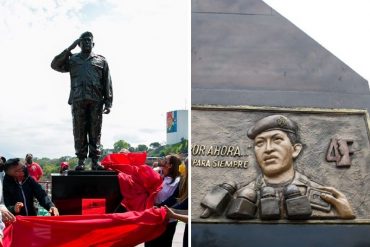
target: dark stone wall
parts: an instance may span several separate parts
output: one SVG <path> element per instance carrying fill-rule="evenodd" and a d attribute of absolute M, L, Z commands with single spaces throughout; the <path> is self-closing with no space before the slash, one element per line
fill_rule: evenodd
<path fill-rule="evenodd" d="M 325 107 L 330 108 L 370 108 L 369 89 L 367 81 L 332 54 L 290 22 L 263 2 L 258 0 L 237 1 L 217 0 L 192 0 L 192 104 L 255 105 L 286 106 Z"/>

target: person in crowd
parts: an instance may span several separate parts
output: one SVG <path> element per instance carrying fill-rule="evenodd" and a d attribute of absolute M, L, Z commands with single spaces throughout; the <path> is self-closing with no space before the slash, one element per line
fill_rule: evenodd
<path fill-rule="evenodd" d="M 66 174 L 68 172 L 69 168 L 69 163 L 67 162 L 61 162 L 60 165 L 60 174 Z"/>
<path fill-rule="evenodd" d="M 186 166 L 184 162 L 182 162 L 179 167 L 179 171 L 181 176 L 185 176 L 186 168 Z"/>
<path fill-rule="evenodd" d="M 26 159 L 26 164 L 28 171 L 29 175 L 34 178 L 35 181 L 38 182 L 39 182 L 41 177 L 42 177 L 43 173 L 43 171 L 41 167 L 38 163 L 34 162 L 33 161 L 33 155 L 30 153 L 29 152 L 26 156 L 25 161 Z"/>
<path fill-rule="evenodd" d="M 0 155 L 0 210 L 2 222 L 7 223 L 13 222 L 15 221 L 15 217 L 6 207 L 4 203 L 3 192 L 3 182 L 5 174 L 4 170 L 4 166 L 6 161 L 6 158 Z"/>
<path fill-rule="evenodd" d="M 24 164 L 19 158 L 15 158 L 6 160 L 4 167 L 5 175 L 3 183 L 3 191 L 4 201 L 5 205 L 11 213 L 15 215 L 32 216 L 36 216 L 37 212 L 33 202 L 34 198 L 36 198 L 41 206 L 48 210 L 51 215 L 58 216 L 59 214 L 58 210 L 52 202 L 50 198 L 40 184 L 36 182 L 33 177 L 29 176 L 27 167 Z"/>
<path fill-rule="evenodd" d="M 184 163 L 185 167 L 184 174 L 181 178 L 179 188 L 179 196 L 177 200 L 177 203 L 170 210 L 166 205 L 167 213 L 170 213 L 169 217 L 172 218 L 182 221 L 186 223 L 184 232 L 183 241 L 183 247 L 187 247 L 188 245 L 188 223 L 187 225 L 188 217 L 188 174 L 187 163 L 188 165 L 187 158 Z M 175 211 L 174 213 L 172 210 L 173 208 Z"/>
<path fill-rule="evenodd" d="M 161 175 L 162 176 L 163 175 L 162 171 L 162 167 L 160 165 L 158 161 L 154 162 L 153 161 L 153 166 L 152 166 L 154 171 L 155 171 Z"/>
<path fill-rule="evenodd" d="M 159 164 L 158 161 L 154 161 L 156 162 L 153 162 L 152 167 L 153 169 L 159 166 L 157 165 Z"/>
<path fill-rule="evenodd" d="M 6 161 L 5 157 L 4 157 L 0 155 L 0 217 L 0 246 L 2 246 L 3 230 L 5 227 L 4 222 L 7 222 L 7 214 L 9 214 L 9 220 L 11 216 L 13 221 L 15 218 L 7 209 L 4 204 L 3 199 L 2 186 L 2 182 L 4 177 L 4 173 L 3 168 L 4 168 L 4 164 Z"/>
<path fill-rule="evenodd" d="M 175 219 L 183 222 L 186 223 L 186 227 L 184 233 L 184 239 L 185 237 L 185 232 L 187 229 L 188 218 L 188 214 L 179 213 L 178 211 L 173 209 L 166 206 L 163 206 L 166 208 L 167 214 L 167 218 L 170 219 Z M 184 242 L 183 241 L 183 246 L 185 246 Z"/>
<path fill-rule="evenodd" d="M 3 230 L 5 227 L 4 223 L 1 221 L 0 222 L 0 247 L 3 247 L 3 240 L 2 242 L 3 236 Z"/>
<path fill-rule="evenodd" d="M 177 203 L 177 199 L 179 195 L 179 185 L 180 181 L 179 166 L 181 164 L 181 160 L 177 156 L 173 155 L 169 155 L 165 157 L 162 168 L 163 172 L 163 180 L 162 189 L 157 195 L 155 201 L 155 205 L 158 207 L 165 206 L 171 207 Z M 172 241 L 176 228 L 177 220 L 170 220 L 165 231 L 162 235 L 155 239 L 151 241 L 145 243 L 146 247 L 172 247 Z"/>
<path fill-rule="evenodd" d="M 182 157 L 181 156 L 181 160 L 183 160 L 179 166 L 179 168 L 180 176 L 183 177 L 185 176 L 186 168 L 185 162 L 186 158 L 185 159 Z"/>
<path fill-rule="evenodd" d="M 130 153 L 131 152 L 127 149 L 125 148 L 122 148 L 119 152 L 119 153 L 124 154 Z"/>

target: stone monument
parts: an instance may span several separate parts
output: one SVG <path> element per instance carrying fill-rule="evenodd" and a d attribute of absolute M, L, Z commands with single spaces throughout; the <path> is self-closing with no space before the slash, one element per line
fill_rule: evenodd
<path fill-rule="evenodd" d="M 370 94 L 368 82 L 262 1 L 257 0 L 237 1 L 217 0 L 192 0 L 192 159 L 192 246 L 370 246 L 368 235 L 370 228 L 370 176 L 368 166 L 370 162 L 370 133 L 368 113 L 370 109 Z"/>
<path fill-rule="evenodd" d="M 69 171 L 66 176 L 52 175 L 52 196 L 54 201 L 61 211 L 61 214 L 65 214 L 102 213 L 113 213 L 118 209 L 122 198 L 120 193 L 117 175 L 117 173 L 112 171 L 102 171 L 106 168 L 100 164 L 99 160 L 101 153 L 101 134 L 103 114 L 109 114 L 112 105 L 113 97 L 112 82 L 108 64 L 105 58 L 92 52 L 95 43 L 91 32 L 83 32 L 71 45 L 52 60 L 51 67 L 56 71 L 65 73 L 69 71 L 71 83 L 70 93 L 68 102 L 71 106 L 73 121 L 73 131 L 75 152 L 78 158 L 78 164 L 75 169 L 77 171 Z M 88 156 L 92 159 L 91 172 L 85 171 L 85 160 Z M 79 53 L 72 54 L 71 51 L 78 46 L 82 49 Z"/>

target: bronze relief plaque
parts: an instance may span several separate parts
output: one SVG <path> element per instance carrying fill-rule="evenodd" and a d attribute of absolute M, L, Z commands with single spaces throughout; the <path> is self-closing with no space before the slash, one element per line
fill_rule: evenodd
<path fill-rule="evenodd" d="M 307 223 L 315 223 L 319 222 L 332 223 L 338 222 L 365 223 L 370 221 L 370 144 L 368 118 L 366 110 L 351 109 L 284 108 L 239 106 L 209 106 L 192 106 L 192 143 L 191 147 L 192 205 L 192 221 L 208 223 L 217 222 L 239 222 L 264 223 L 269 222 L 288 223 L 292 222 Z"/>

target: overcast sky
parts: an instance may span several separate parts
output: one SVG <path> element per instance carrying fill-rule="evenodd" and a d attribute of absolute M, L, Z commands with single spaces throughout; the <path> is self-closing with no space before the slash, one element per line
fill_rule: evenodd
<path fill-rule="evenodd" d="M 166 138 L 165 131 L 166 125 L 165 113 L 172 110 L 189 108 L 190 66 L 190 0 L 107 0 L 103 1 L 71 0 L 38 1 L 18 0 L 2 0 L 0 4 L 0 47 L 2 55 L 0 61 L 1 70 L 0 89 L 1 93 L 0 116 L 0 154 L 23 157 L 28 151 L 39 157 L 59 157 L 63 155 L 74 155 L 70 108 L 67 102 L 69 91 L 69 75 L 56 72 L 49 67 L 52 58 L 72 43 L 83 32 L 90 29 L 95 35 L 95 52 L 104 55 L 109 63 L 113 80 L 114 96 L 112 113 L 104 116 L 103 124 L 102 143 L 105 147 L 111 147 L 116 140 L 124 139 L 133 144 L 149 144 L 154 141 L 164 142 Z M 264 0 L 270 5 L 366 79 L 370 78 L 369 56 L 370 52 L 370 0 Z"/>
<path fill-rule="evenodd" d="M 0 5 L 0 44 L 1 56 L 0 63 L 1 71 L 0 88 L 1 93 L 0 116 L 0 154 L 24 158 L 26 153 L 31 152 L 37 157 L 58 157 L 66 155 L 74 156 L 71 111 L 67 103 L 70 87 L 69 74 L 56 72 L 49 67 L 53 57 L 69 46 L 83 32 L 89 30 L 94 34 L 95 47 L 93 51 L 106 57 L 110 67 L 113 84 L 114 97 L 112 110 L 109 115 L 104 115 L 102 135 L 102 143 L 105 148 L 111 148 L 116 140 L 123 139 L 134 145 L 141 144 L 149 144 L 155 141 L 166 142 L 166 112 L 179 109 L 187 109 L 190 105 L 188 92 L 190 80 L 190 2 L 182 0 L 99 0 L 94 1 L 80 0 L 50 0 L 40 1 L 18 0 L 1 0 Z M 73 52 L 79 52 L 78 46 Z"/>
<path fill-rule="evenodd" d="M 264 0 L 264 1 L 310 36 L 328 50 L 349 66 L 369 82 L 370 76 L 370 5 L 370 0 Z"/>

